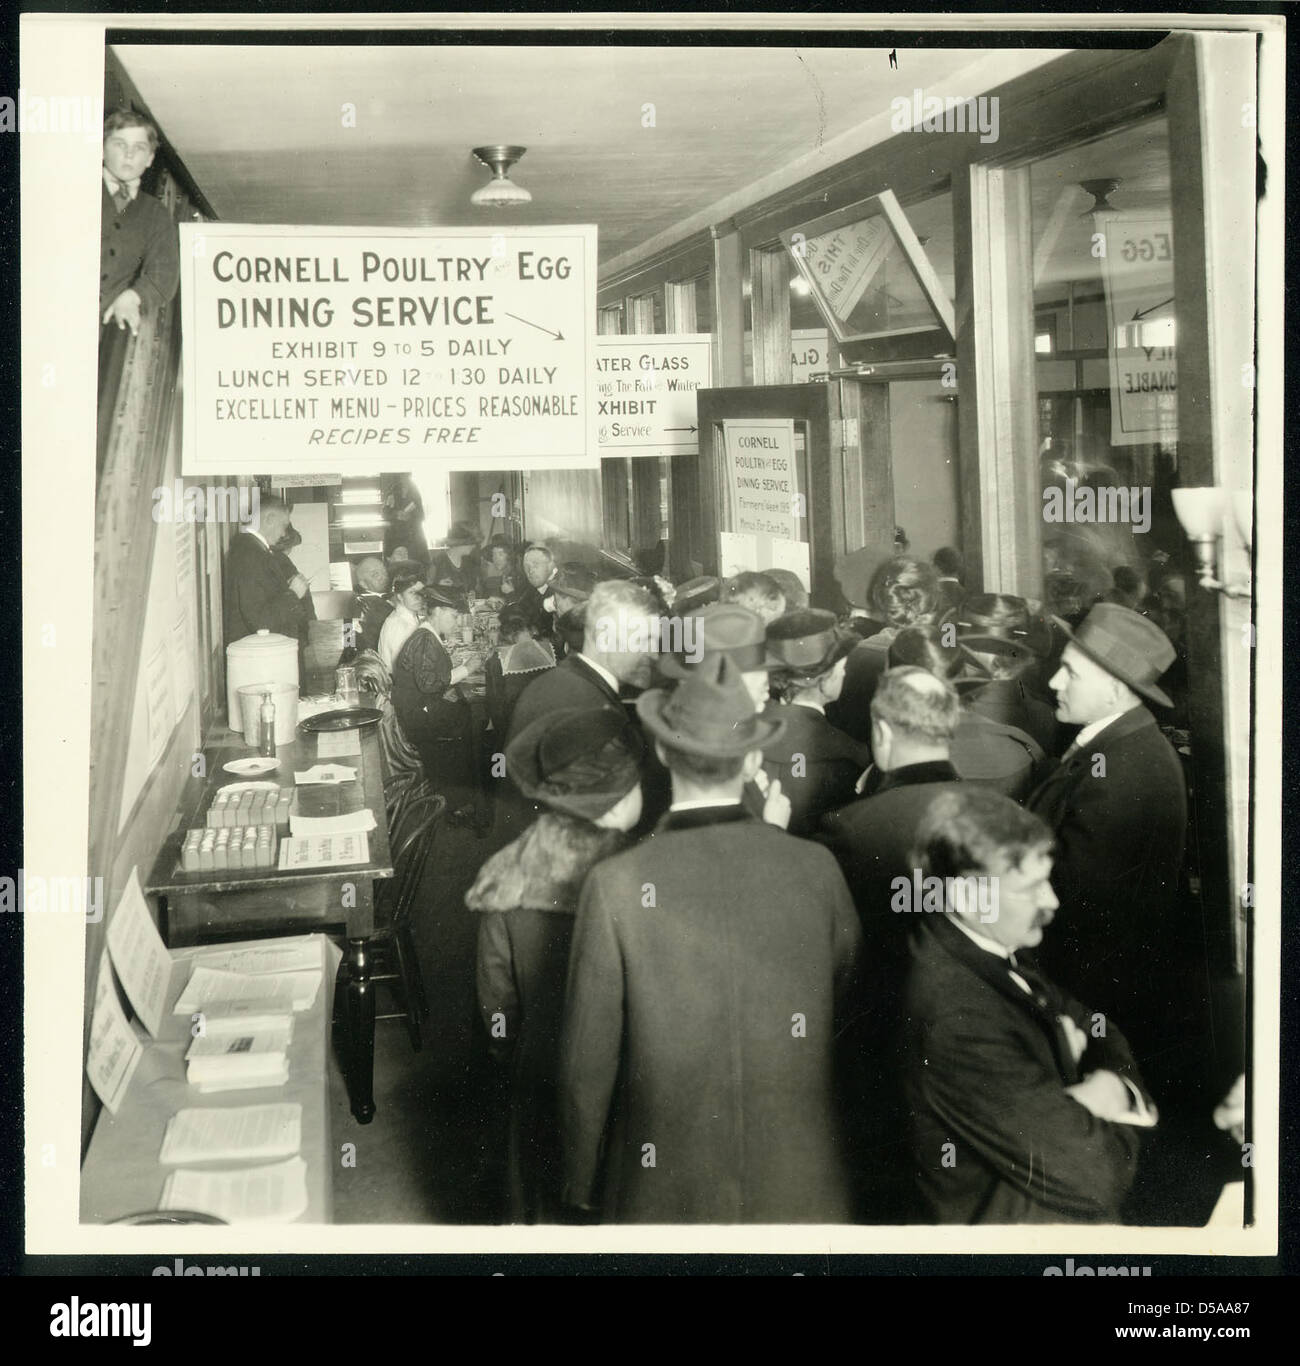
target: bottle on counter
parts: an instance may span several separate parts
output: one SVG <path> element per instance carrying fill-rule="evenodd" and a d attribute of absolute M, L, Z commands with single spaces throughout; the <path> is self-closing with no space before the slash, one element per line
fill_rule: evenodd
<path fill-rule="evenodd" d="M 264 692 L 259 715 L 259 754 L 264 757 L 276 757 L 276 711 L 271 692 Z"/>

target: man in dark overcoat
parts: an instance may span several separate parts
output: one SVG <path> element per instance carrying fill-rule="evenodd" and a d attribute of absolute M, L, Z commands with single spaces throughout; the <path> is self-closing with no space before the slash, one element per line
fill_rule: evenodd
<path fill-rule="evenodd" d="M 760 765 L 762 748 L 780 735 L 780 723 L 758 716 L 735 666 L 721 654 L 700 666 L 671 694 L 655 688 L 638 698 L 637 709 L 672 776 L 673 804 L 652 839 L 597 866 L 584 885 L 571 953 L 561 1065 L 561 1106 L 567 1202 L 614 1222 L 782 1223 L 846 1221 L 853 1211 L 831 1072 L 837 1015 L 849 992 L 860 932 L 844 882 L 829 853 L 753 817 L 741 803 L 742 787 Z"/>
<path fill-rule="evenodd" d="M 1043 961 L 1057 978 L 1095 1007 L 1121 1019 L 1154 1084 L 1168 1048 L 1177 1048 L 1177 1032 L 1187 1026 L 1186 967 L 1177 957 L 1190 936 L 1175 914 L 1188 818 L 1182 765 L 1145 702 L 1171 705 L 1156 681 L 1174 660 L 1174 648 L 1154 622 L 1120 605 L 1099 602 L 1072 635 L 1050 684 L 1057 698 L 1059 721 L 1083 726 L 1056 769 L 1031 795 L 1027 804 L 1054 832 L 1056 844 L 1053 884 L 1065 908 Z"/>

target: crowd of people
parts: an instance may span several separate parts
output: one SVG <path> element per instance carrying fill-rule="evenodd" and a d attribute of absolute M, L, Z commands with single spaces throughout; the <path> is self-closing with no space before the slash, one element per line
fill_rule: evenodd
<path fill-rule="evenodd" d="M 1182 763 L 1160 725 L 1178 652 L 1152 614 L 1116 599 L 1126 580 L 1069 622 L 1014 594 L 967 593 L 958 552 L 888 557 L 839 612 L 813 606 L 798 576 L 778 570 L 671 584 L 657 577 L 606 580 L 542 547 L 474 547 L 390 578 L 391 614 L 357 640 L 391 665 L 393 707 L 435 789 L 446 789 L 453 719 L 420 720 L 418 698 L 454 711 L 458 675 L 442 642 L 470 584 L 518 580 L 515 593 L 501 596 L 499 643 L 481 666 L 507 779 L 498 790 L 522 831 L 484 861 L 465 902 L 479 919 L 477 995 L 489 1049 L 509 1074 L 508 1217 L 527 1222 L 1197 1222 L 1193 1179 L 1169 1169 L 1209 1117 L 1197 1044 L 1203 1022 L 1184 862 L 1187 810 Z"/>

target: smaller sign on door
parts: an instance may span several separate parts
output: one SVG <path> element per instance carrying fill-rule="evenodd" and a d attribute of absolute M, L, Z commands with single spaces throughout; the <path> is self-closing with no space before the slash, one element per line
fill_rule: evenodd
<path fill-rule="evenodd" d="M 793 419 L 741 419 L 722 422 L 722 440 L 727 504 L 723 514 L 728 526 L 720 532 L 720 569 L 725 578 L 750 569 L 791 568 L 808 587 L 810 567 L 805 497 L 798 487 Z"/>

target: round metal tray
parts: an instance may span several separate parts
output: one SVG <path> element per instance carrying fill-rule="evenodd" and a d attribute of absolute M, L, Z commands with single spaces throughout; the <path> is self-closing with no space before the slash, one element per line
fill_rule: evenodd
<path fill-rule="evenodd" d="M 299 730 L 308 733 L 333 732 L 365 728 L 376 724 L 382 719 L 383 711 L 374 708 L 355 707 L 342 710 L 321 713 L 299 722 Z"/>

